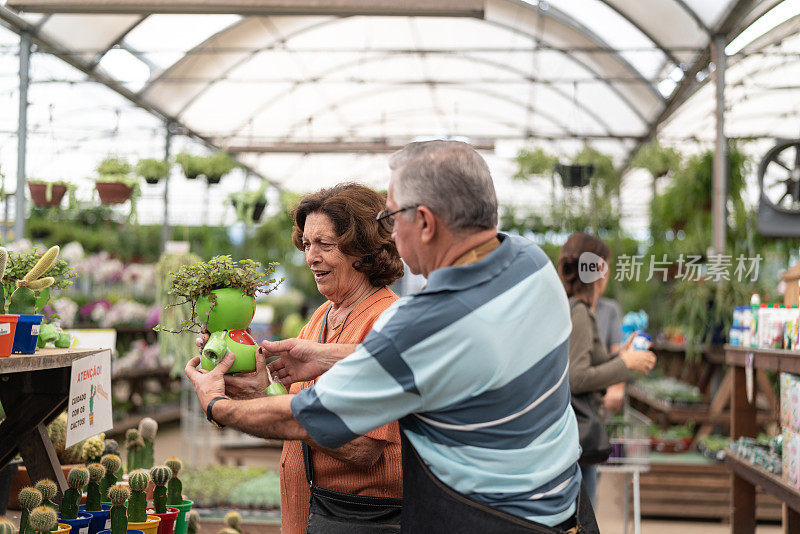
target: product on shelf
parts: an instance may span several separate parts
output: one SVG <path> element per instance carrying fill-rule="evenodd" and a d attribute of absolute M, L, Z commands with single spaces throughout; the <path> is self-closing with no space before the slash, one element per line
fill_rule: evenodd
<path fill-rule="evenodd" d="M 733 345 L 754 348 L 771 349 L 798 350 L 799 341 L 800 311 L 796 305 L 789 308 L 777 303 L 771 305 L 761 303 L 755 294 L 750 306 L 738 306 L 734 308 L 732 325 L 729 331 L 729 343 Z"/>

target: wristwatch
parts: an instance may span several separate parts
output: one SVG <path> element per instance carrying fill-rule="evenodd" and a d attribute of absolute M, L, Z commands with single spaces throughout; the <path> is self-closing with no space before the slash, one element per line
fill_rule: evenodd
<path fill-rule="evenodd" d="M 230 398 L 226 396 L 219 396 L 211 400 L 207 406 L 206 411 L 207 420 L 220 429 L 224 428 L 224 425 L 222 425 L 215 420 L 214 419 L 212 413 L 212 408 L 215 403 L 220 400 L 230 400 Z"/>

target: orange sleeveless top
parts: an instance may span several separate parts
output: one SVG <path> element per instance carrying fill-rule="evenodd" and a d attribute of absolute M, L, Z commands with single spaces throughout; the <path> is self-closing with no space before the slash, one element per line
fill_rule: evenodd
<path fill-rule="evenodd" d="M 387 497 L 402 497 L 402 475 L 399 425 L 396 421 L 365 434 L 370 438 L 387 442 L 382 455 L 369 470 L 360 470 L 312 448 L 311 452 L 316 484 L 327 489 L 352 494 Z M 305 473 L 300 440 L 286 440 L 283 447 L 280 468 L 282 534 L 305 534 L 308 519 L 310 493 Z M 382 288 L 359 304 L 346 319 L 342 331 L 329 335 L 328 343 L 356 344 L 362 342 L 379 316 L 398 299 L 397 295 L 387 288 Z M 311 319 L 301 331 L 298 338 L 317 341 L 326 311 L 331 304 L 327 302 L 316 310 Z M 294 395 L 314 382 L 293 383 L 288 392 Z"/>

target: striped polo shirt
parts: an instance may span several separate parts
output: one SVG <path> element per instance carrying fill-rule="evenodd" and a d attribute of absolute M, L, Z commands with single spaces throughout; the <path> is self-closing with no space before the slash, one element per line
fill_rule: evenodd
<path fill-rule="evenodd" d="M 540 248 L 524 238 L 499 234 L 501 245 L 481 261 L 463 266 L 441 268 L 429 274 L 427 286 L 417 295 L 400 299 L 384 312 L 362 344 L 351 355 L 336 363 L 314 386 L 299 393 L 291 402 L 292 412 L 314 440 L 322 446 L 336 448 L 377 427 L 399 418 L 401 429 L 434 474 L 446 484 L 469 498 L 552 527 L 573 515 L 581 481 L 577 424 L 570 403 L 568 376 L 568 341 L 571 325 L 567 298 L 554 267 Z"/>

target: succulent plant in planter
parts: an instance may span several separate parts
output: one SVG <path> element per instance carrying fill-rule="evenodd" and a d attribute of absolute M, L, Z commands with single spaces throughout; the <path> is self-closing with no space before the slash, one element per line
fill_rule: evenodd
<path fill-rule="evenodd" d="M 153 494 L 153 503 L 156 514 L 167 514 L 167 488 L 166 486 L 172 476 L 172 472 L 170 468 L 166 466 L 154 466 L 150 471 L 150 475 L 155 487 Z"/>
<path fill-rule="evenodd" d="M 138 429 L 130 429 L 126 431 L 126 440 L 125 444 L 127 449 L 127 470 L 129 473 L 139 468 L 140 464 L 141 451 L 143 450 L 145 445 Z"/>
<path fill-rule="evenodd" d="M 227 528 L 229 528 L 240 534 L 241 534 L 241 524 L 242 518 L 240 514 L 236 511 L 232 511 L 227 513 L 224 519 Z"/>
<path fill-rule="evenodd" d="M 147 504 L 146 489 L 150 481 L 150 476 L 147 470 L 139 469 L 129 474 L 129 484 L 131 491 L 128 506 L 128 519 L 130 522 L 143 523 L 147 521 L 147 516 L 146 512 Z"/>
<path fill-rule="evenodd" d="M 225 152 L 218 152 L 215 154 L 204 158 L 205 168 L 203 174 L 205 175 L 206 179 L 209 184 L 216 184 L 220 182 L 221 178 L 237 167 L 237 163 L 230 155 Z"/>
<path fill-rule="evenodd" d="M 53 266 L 58 256 L 60 249 L 57 245 L 49 249 L 23 277 L 16 282 L 17 287 L 11 295 L 8 310 L 10 314 L 34 314 L 36 309 L 36 291 L 40 291 L 48 288 L 55 283 L 55 277 L 46 277 L 42 278 Z"/>
<path fill-rule="evenodd" d="M 62 519 L 77 519 L 78 513 L 78 507 L 84 487 L 88 484 L 90 475 L 88 469 L 81 467 L 76 467 L 70 471 L 67 478 L 67 482 L 69 487 L 64 493 L 61 508 Z"/>
<path fill-rule="evenodd" d="M 102 510 L 101 502 L 102 498 L 101 488 L 100 484 L 106 473 L 106 468 L 100 463 L 92 463 L 87 466 L 89 473 L 89 482 L 86 488 L 86 510 L 90 512 Z"/>
<path fill-rule="evenodd" d="M 111 511 L 111 530 L 112 534 L 126 534 L 128 525 L 127 512 L 125 504 L 129 498 L 131 493 L 128 487 L 121 485 L 115 485 L 109 488 L 108 497 L 112 504 Z"/>
<path fill-rule="evenodd" d="M 46 506 L 51 508 L 54 510 L 58 510 L 58 506 L 51 501 L 56 495 L 58 491 L 58 487 L 55 482 L 49 479 L 42 479 L 34 484 L 35 489 L 41 493 L 42 497 L 42 506 Z"/>
<path fill-rule="evenodd" d="M 182 467 L 182 461 L 174 457 L 166 460 L 165 465 L 171 470 L 171 476 L 167 486 L 167 505 L 175 506 L 176 505 L 183 505 L 182 487 L 182 483 L 178 476 Z"/>
<path fill-rule="evenodd" d="M 91 437 L 84 441 L 82 448 L 82 455 L 84 458 L 87 465 L 91 463 L 99 463 L 100 459 L 101 459 L 105 444 L 105 437 L 103 433 L 98 434 L 98 435 Z"/>
<path fill-rule="evenodd" d="M 47 506 L 40 506 L 31 511 L 30 516 L 30 526 L 34 532 L 42 534 L 48 534 L 56 528 L 58 518 L 55 510 Z"/>
<path fill-rule="evenodd" d="M 101 464 L 105 469 L 105 473 L 101 480 L 99 489 L 101 497 L 101 501 L 105 501 L 107 497 L 109 488 L 113 486 L 117 483 L 117 478 L 116 474 L 121 468 L 121 458 L 115 454 L 106 454 L 101 459 Z"/>
<path fill-rule="evenodd" d="M 50 292 L 54 289 L 66 289 L 72 285 L 72 280 L 77 275 L 64 259 L 58 259 L 58 247 L 52 247 L 44 254 L 37 248 L 29 252 L 7 252 L 7 261 L 5 270 L 2 277 L 3 293 L 0 304 L 10 303 L 12 294 L 17 291 L 19 283 L 27 277 L 27 281 L 23 284 L 34 291 L 35 299 L 35 311 L 40 311 L 49 300 Z M 41 260 L 48 261 L 48 254 L 56 256 L 48 269 L 39 273 L 39 277 L 46 274 L 45 278 L 34 279 L 31 274 Z M 45 284 L 44 280 L 52 277 L 53 281 L 49 288 L 35 290 L 29 284 L 35 280 L 40 284 Z M 20 297 L 27 292 L 20 292 Z"/>
<path fill-rule="evenodd" d="M 22 510 L 20 518 L 20 527 L 19 534 L 30 534 L 33 532 L 29 524 L 29 515 L 32 510 L 42 505 L 43 499 L 41 492 L 33 487 L 26 487 L 21 489 L 18 496 L 20 505 Z"/>
<path fill-rule="evenodd" d="M 274 290 L 281 282 L 271 278 L 277 264 L 271 262 L 262 272 L 260 263 L 245 259 L 235 263 L 230 256 L 217 256 L 206 262 L 202 262 L 181 266 L 177 272 L 171 273 L 170 294 L 179 298 L 175 305 L 191 304 L 191 318 L 181 322 L 179 330 L 169 330 L 159 325 L 154 329 L 177 333 L 188 331 L 199 333 L 206 331 L 210 332 L 210 337 L 203 349 L 201 360 L 204 369 L 211 370 L 230 351 L 237 357 L 228 373 L 255 371 L 256 343 L 246 331 L 255 312 L 255 295 L 259 292 L 266 294 Z"/>
<path fill-rule="evenodd" d="M 135 214 L 136 208 L 136 202 L 141 193 L 138 179 L 130 176 L 132 169 L 131 165 L 123 158 L 115 157 L 108 157 L 101 162 L 97 169 L 98 176 L 95 185 L 102 204 L 120 204 L 131 199 L 131 214 Z"/>
<path fill-rule="evenodd" d="M 154 444 L 158 428 L 158 423 L 151 418 L 147 417 L 141 420 L 138 426 L 139 433 L 144 443 L 144 447 L 140 452 L 140 461 L 136 467 L 140 468 L 148 469 L 154 466 Z"/>
<path fill-rule="evenodd" d="M 152 158 L 143 158 L 138 161 L 136 167 L 136 173 L 143 178 L 150 184 L 155 184 L 169 175 L 170 168 L 170 164 L 168 161 Z"/>

